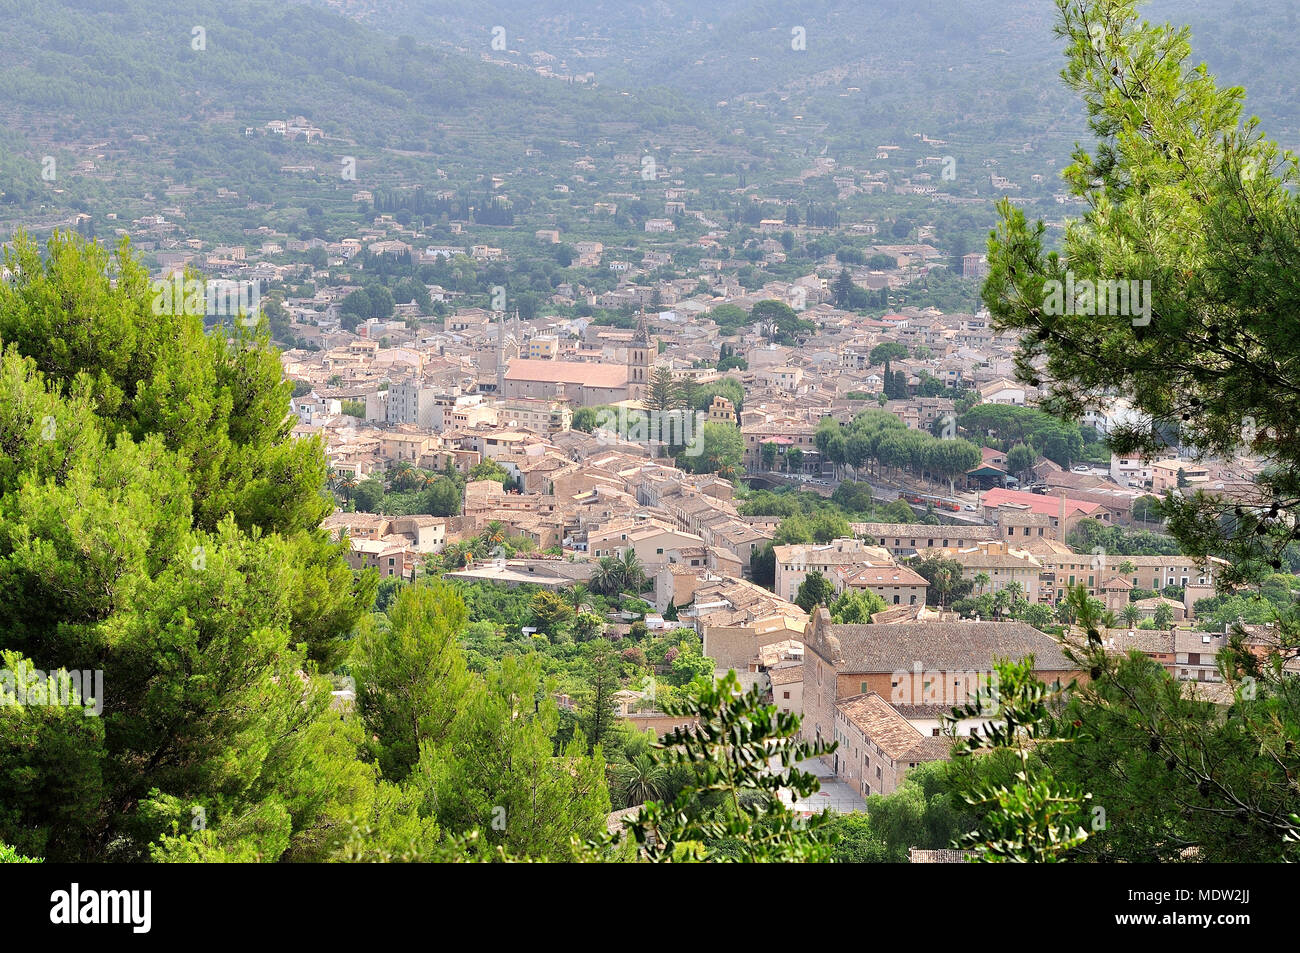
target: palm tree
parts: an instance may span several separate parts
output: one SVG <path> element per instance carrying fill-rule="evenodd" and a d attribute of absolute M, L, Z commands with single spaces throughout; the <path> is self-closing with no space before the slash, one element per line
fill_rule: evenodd
<path fill-rule="evenodd" d="M 590 586 L 592 590 L 603 595 L 616 595 L 621 587 L 620 562 L 612 556 L 606 556 L 599 559 L 594 567 L 590 581 Z"/>
<path fill-rule="evenodd" d="M 389 488 L 392 490 L 401 490 L 407 488 L 405 484 L 409 478 L 408 474 L 413 468 L 411 463 L 407 461 L 401 461 L 389 472 Z"/>
<path fill-rule="evenodd" d="M 622 791 L 628 806 L 635 806 L 651 800 L 661 800 L 665 797 L 668 787 L 668 771 L 662 764 L 658 764 L 649 754 L 641 754 L 632 758 L 630 762 L 620 765 L 616 770 L 616 781 Z"/>
<path fill-rule="evenodd" d="M 491 520 L 486 525 L 481 535 L 484 542 L 492 546 L 499 546 L 506 540 L 505 525 L 501 520 Z"/>
<path fill-rule="evenodd" d="M 938 594 L 939 598 L 939 606 L 942 611 L 945 604 L 947 596 L 951 593 L 953 586 L 953 579 L 951 570 L 945 568 L 937 571 L 934 579 L 931 585 Z"/>
<path fill-rule="evenodd" d="M 646 577 L 644 570 L 634 549 L 630 547 L 623 552 L 620 563 L 620 582 L 622 587 L 636 594 L 640 593 L 645 589 Z"/>
<path fill-rule="evenodd" d="M 973 581 L 975 585 L 977 595 L 982 595 L 985 588 L 990 584 L 991 579 L 988 573 L 981 571 L 975 575 Z"/>
<path fill-rule="evenodd" d="M 1135 603 L 1129 601 L 1122 610 L 1122 615 L 1127 626 L 1130 628 L 1134 627 L 1138 624 L 1141 614 Z"/>
<path fill-rule="evenodd" d="M 566 591 L 571 606 L 576 613 L 581 612 L 585 600 L 589 594 L 588 586 L 578 582 L 569 587 Z"/>
<path fill-rule="evenodd" d="M 1010 602 L 1014 603 L 1017 600 L 1022 598 L 1025 593 L 1025 588 L 1023 584 L 1013 581 L 1006 586 L 1005 590 L 1008 594 Z"/>
<path fill-rule="evenodd" d="M 1161 601 L 1157 605 L 1153 615 L 1153 620 L 1157 629 L 1167 629 L 1173 620 L 1173 611 L 1168 601 Z"/>
<path fill-rule="evenodd" d="M 449 543 L 444 548 L 441 555 L 444 565 L 453 570 L 462 568 L 466 565 L 469 555 L 469 549 L 465 543 Z"/>
<path fill-rule="evenodd" d="M 1087 588 L 1079 584 L 1068 590 L 1063 605 L 1066 621 L 1082 628 L 1087 635 L 1089 642 L 1100 644 L 1101 638 L 1100 629 L 1117 627 L 1117 620 L 1113 612 L 1106 609 L 1101 601 L 1089 596 Z"/>

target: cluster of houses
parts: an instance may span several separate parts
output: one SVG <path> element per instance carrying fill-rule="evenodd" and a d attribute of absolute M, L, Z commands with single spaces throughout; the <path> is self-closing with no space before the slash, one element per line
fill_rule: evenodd
<path fill-rule="evenodd" d="M 1009 343 L 994 337 L 980 316 L 914 312 L 870 320 L 815 303 L 803 312 L 818 328 L 800 348 L 776 345 L 750 330 L 724 337 L 747 366 L 715 370 L 724 336 L 704 312 L 675 301 L 626 330 L 558 316 L 527 321 L 482 309 L 457 307 L 438 324 L 369 321 L 354 332 L 329 331 L 316 348 L 284 351 L 284 372 L 296 385 L 297 436 L 320 436 L 336 478 L 357 481 L 405 466 L 432 473 L 495 461 L 511 480 L 469 480 L 460 514 L 441 517 L 336 512 L 326 526 L 348 537 L 353 566 L 408 580 L 446 544 L 476 537 L 490 523 L 533 544 L 532 553 L 468 564 L 453 577 L 492 584 L 560 589 L 590 579 L 595 560 L 634 551 L 652 583 L 656 620 L 668 614 L 697 633 L 720 672 L 735 670 L 746 684 L 760 684 L 780 709 L 801 715 L 808 738 L 839 741 L 831 770 L 861 796 L 892 791 L 912 766 L 948 755 L 941 717 L 983 683 L 995 659 L 1031 656 L 1045 681 L 1076 676 L 1054 639 L 1022 621 L 959 619 L 950 609 L 928 605 L 929 581 L 908 563 L 911 557 L 941 556 L 956 563 L 980 593 L 1007 590 L 1033 603 L 1055 605 L 1077 584 L 1118 613 L 1136 588 L 1158 593 L 1135 603 L 1141 619 L 1168 613 L 1169 627 L 1108 630 L 1109 649 L 1143 651 L 1180 679 L 1205 685 L 1218 680 L 1213 658 L 1224 638 L 1186 628 L 1196 601 L 1213 594 L 1220 561 L 1176 556 L 1118 557 L 1075 552 L 1066 541 L 1082 519 L 1132 526 L 1134 500 L 1153 489 L 1231 483 L 1228 473 L 1188 460 L 1112 461 L 1111 472 L 1074 473 L 1041 458 L 1021 489 L 998 451 L 988 450 L 968 479 L 978 501 L 950 523 L 856 523 L 851 535 L 822 543 L 775 545 L 775 583 L 771 591 L 753 582 L 753 561 L 773 540 L 779 519 L 740 515 L 731 480 L 680 470 L 655 442 L 607 429 L 574 430 L 574 415 L 584 408 L 642 408 L 658 368 L 706 386 L 727 377 L 742 385 L 743 406 L 718 396 L 706 417 L 740 431 L 744 470 L 753 475 L 772 468 L 763 445 L 802 451 L 795 472 L 829 487 L 834 469 L 819 456 L 813 433 L 824 417 L 848 420 L 865 407 L 882 408 L 913 429 L 932 429 L 968 387 L 985 403 L 1033 404 L 1033 390 L 1012 382 Z M 827 578 L 835 595 L 868 589 L 886 604 L 869 624 L 835 625 L 825 607 L 808 614 L 794 604 L 801 585 L 812 571 Z M 872 365 L 869 352 L 884 341 L 906 342 L 909 356 L 891 359 L 890 369 L 907 375 L 908 394 L 883 399 L 883 367 Z M 920 393 L 926 377 L 942 381 L 942 393 Z M 1171 585 L 1182 590 L 1181 601 L 1157 595 Z"/>
<path fill-rule="evenodd" d="M 612 291 L 562 283 L 549 303 L 568 313 L 533 317 L 468 305 L 454 292 L 428 285 L 429 297 L 446 305 L 441 316 L 422 315 L 414 302 L 398 302 L 395 315 L 344 328 L 339 308 L 354 286 L 329 280 L 335 266 L 365 250 L 431 262 L 464 254 L 484 263 L 501 260 L 503 250 L 489 245 L 422 247 L 383 216 L 355 239 L 319 244 L 329 265 L 316 271 L 312 297 L 284 301 L 295 346 L 281 353 L 298 438 L 319 437 L 341 496 L 366 479 L 409 469 L 430 478 L 452 469 L 467 477 L 461 511 L 446 516 L 335 512 L 325 526 L 348 541 L 351 564 L 396 579 L 413 579 L 445 546 L 478 537 L 489 524 L 532 544 L 528 553 L 470 563 L 452 576 L 495 585 L 561 589 L 590 579 L 595 560 L 634 551 L 652 583 L 655 611 L 696 632 L 719 671 L 736 670 L 747 684 L 760 684 L 780 709 L 799 714 L 809 738 L 840 742 L 829 766 L 860 795 L 891 792 L 916 764 L 948 756 L 940 717 L 982 683 L 996 658 L 1031 656 L 1046 681 L 1074 676 L 1054 639 L 1022 621 L 964 620 L 927 598 L 930 583 L 907 561 L 936 554 L 953 561 L 980 592 L 1014 591 L 1031 603 L 1055 605 L 1077 584 L 1118 612 L 1137 588 L 1158 593 L 1135 603 L 1141 618 L 1170 617 L 1169 628 L 1109 630 L 1108 648 L 1143 652 L 1187 682 L 1212 686 L 1221 637 L 1188 629 L 1196 600 L 1213 594 L 1219 565 L 1182 556 L 1109 557 L 1073 551 L 1067 540 L 1082 520 L 1135 526 L 1134 501 L 1144 494 L 1195 488 L 1231 495 L 1250 483 L 1250 466 L 1114 457 L 1109 467 L 1074 473 L 1040 457 L 1031 472 L 1010 473 L 1003 453 L 987 448 L 962 487 L 962 512 L 942 523 L 853 523 L 851 535 L 822 543 L 776 545 L 773 589 L 754 583 L 754 560 L 774 540 L 778 518 L 741 515 L 731 479 L 679 469 L 657 441 L 613 427 L 573 429 L 585 408 L 641 410 L 662 373 L 706 387 L 733 380 L 744 403 L 717 395 L 701 418 L 738 430 L 743 476 L 773 474 L 828 496 L 841 473 L 819 453 L 814 434 L 825 417 L 848 423 L 864 409 L 883 409 L 909 428 L 933 432 L 964 401 L 1031 407 L 1040 395 L 1014 379 L 1014 340 L 991 330 L 987 315 L 909 308 L 874 319 L 834 307 L 830 286 L 838 267 L 752 290 L 739 285 L 728 257 L 702 260 L 700 273 L 684 279 L 645 279 L 664 259 L 609 257 L 600 242 L 577 242 L 574 250 L 587 268 L 624 263 Z M 171 269 L 201 262 L 230 277 L 284 278 L 288 272 L 265 257 L 317 246 L 268 232 L 250 236 L 262 257 L 236 246 L 169 260 Z M 809 615 L 794 603 L 810 572 L 822 573 L 837 595 L 867 589 L 886 604 L 870 624 L 836 625 L 823 607 Z M 786 302 L 814 327 L 795 345 L 775 343 L 769 328 L 724 329 L 709 316 L 723 304 L 748 309 L 764 299 Z M 616 327 L 569 315 L 575 304 L 640 311 L 635 327 Z M 932 265 L 931 246 L 881 246 L 905 270 Z M 1118 399 L 1091 412 L 1088 421 L 1101 434 L 1132 415 Z M 485 460 L 498 464 L 510 480 L 469 478 Z M 859 285 L 888 287 L 893 278 L 850 269 Z M 886 367 L 876 348 L 897 343 Z M 1158 594 L 1172 585 L 1182 590 L 1179 601 Z M 556 229 L 536 237 L 554 244 Z"/>

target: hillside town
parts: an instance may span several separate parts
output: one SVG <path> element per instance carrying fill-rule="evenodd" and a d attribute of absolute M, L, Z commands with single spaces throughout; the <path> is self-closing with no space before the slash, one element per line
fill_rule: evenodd
<path fill-rule="evenodd" d="M 679 281 L 639 284 L 632 275 L 607 295 L 562 286 L 551 304 L 633 308 L 636 325 L 627 329 L 586 319 L 451 305 L 441 319 L 422 319 L 414 302 L 398 305 L 394 318 L 341 327 L 340 304 L 350 289 L 321 281 L 313 298 L 284 300 L 293 338 L 312 345 L 282 352 L 283 374 L 294 383 L 295 437 L 323 442 L 339 503 L 325 525 L 350 546 L 352 566 L 407 583 L 430 571 L 468 582 L 556 591 L 590 582 L 601 561 L 630 552 L 644 569 L 650 630 L 690 629 L 719 675 L 733 669 L 768 693 L 781 710 L 801 715 L 807 736 L 841 742 L 830 771 L 860 797 L 893 791 L 909 766 L 947 754 L 938 738 L 941 715 L 979 688 L 995 658 L 1033 656 L 1043 679 L 1072 676 L 1048 630 L 1069 588 L 1082 586 L 1120 621 L 1104 636 L 1117 654 L 1139 648 L 1181 680 L 1216 683 L 1214 657 L 1227 635 L 1198 628 L 1197 602 L 1214 597 L 1219 560 L 1172 554 L 1120 556 L 1069 545 L 1082 522 L 1128 531 L 1159 528 L 1138 501 L 1190 489 L 1248 499 L 1259 461 L 1194 462 L 1174 446 L 1159 460 L 1117 456 L 1071 467 L 1040 455 L 1013 471 L 1006 451 L 981 445 L 978 462 L 953 480 L 923 471 L 868 472 L 830 457 L 816 437 L 827 419 L 846 426 L 865 411 L 887 414 L 908 430 L 956 438 L 960 416 L 977 407 L 1033 408 L 1039 394 L 1013 377 L 1014 338 L 993 332 L 987 314 L 908 308 L 873 319 L 832 305 L 833 269 L 745 293 L 718 264 Z M 741 401 L 716 394 L 687 427 L 722 426 L 738 434 L 738 458 L 683 470 L 667 441 L 631 432 L 628 422 L 654 410 L 651 391 L 663 385 L 716 389 L 731 381 Z M 744 515 L 742 499 L 756 489 L 832 500 L 841 486 L 866 485 L 871 505 L 893 505 L 897 520 L 852 522 L 843 537 L 783 543 L 775 515 Z M 465 484 L 458 506 L 437 514 L 367 512 L 355 498 L 358 487 L 455 473 Z M 782 344 L 758 324 L 728 334 L 709 315 L 725 305 L 750 311 L 766 302 L 788 306 L 804 324 L 796 343 Z M 928 559 L 956 568 L 968 591 L 992 597 L 993 615 L 959 614 L 916 567 Z M 833 624 L 827 603 L 866 591 L 883 606 L 861 624 Z M 1078 422 L 1098 438 L 1133 416 L 1128 403 L 1115 397 Z M 634 696 L 624 714 L 637 725 L 672 725 Z M 809 612 L 797 604 L 811 574 L 826 586 L 827 598 Z M 467 547 L 487 534 L 515 543 L 481 558 Z M 380 242 L 371 251 L 437 257 L 444 251 Z M 1011 618 L 1011 603 L 1043 608 L 1038 628 Z M 926 246 L 881 246 L 871 251 L 926 261 Z M 950 672 L 960 672 L 960 692 L 942 691 Z M 603 426 L 581 418 L 598 407 L 607 415 Z M 768 549 L 775 573 L 755 572 Z M 579 253 L 600 259 L 602 248 L 578 245 Z M 913 683 L 912 671 L 945 674 Z M 980 445 L 998 442 L 962 431 Z M 459 564 L 444 564 L 450 546 Z M 474 257 L 499 254 L 476 246 Z"/>
<path fill-rule="evenodd" d="M 463 863 L 528 874 L 538 863 L 972 863 L 1093 865 L 1081 926 L 1191 896 L 1190 864 L 1300 861 L 1300 382 L 1295 290 L 1300 206 L 1293 0 L 1144 5 L 1137 0 L 823 0 L 817 4 L 377 0 L 48 0 L 0 5 L 0 856 L 0 872 L 23 863 L 15 907 L 59 925 L 193 928 L 186 877 L 160 873 L 143 890 L 82 890 L 67 864 L 271 871 L 305 865 Z M 310 873 L 289 890 L 242 890 L 240 929 L 259 904 L 339 942 L 338 915 L 315 914 Z M 1065 884 L 1044 876 L 1028 892 L 1007 876 L 984 896 L 990 917 L 1007 887 L 1046 923 Z M 1151 862 L 1176 864 L 1176 893 L 1109 876 Z M 918 912 L 933 900 L 903 871 L 890 909 Z M 367 908 L 406 899 L 385 886 L 349 890 Z M 1247 904 L 1213 888 L 1200 905 Z"/>

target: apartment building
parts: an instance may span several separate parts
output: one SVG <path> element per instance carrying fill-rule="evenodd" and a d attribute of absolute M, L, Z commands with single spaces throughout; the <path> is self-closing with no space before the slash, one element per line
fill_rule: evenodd
<path fill-rule="evenodd" d="M 909 770 L 925 762 L 948 759 L 953 739 L 923 734 L 876 692 L 867 692 L 837 701 L 833 726 L 833 738 L 839 745 L 831 757 L 833 770 L 839 779 L 851 785 L 864 797 L 874 794 L 886 795 L 895 792 Z"/>
<path fill-rule="evenodd" d="M 860 570 L 872 567 L 895 569 L 897 564 L 887 551 L 856 538 L 842 538 L 823 544 L 794 544 L 774 547 L 776 568 L 775 592 L 783 598 L 793 602 L 800 586 L 809 573 L 818 572 L 829 579 L 833 571 L 840 568 Z"/>
<path fill-rule="evenodd" d="M 884 784 L 886 771 L 894 772 L 894 786 L 910 766 L 926 759 L 910 756 L 920 743 L 884 714 L 877 701 L 854 706 L 864 695 L 873 694 L 890 706 L 956 706 L 971 700 L 993 672 L 994 660 L 1033 657 L 1036 677 L 1050 684 L 1055 681 L 1068 682 L 1081 674 L 1062 652 L 1055 639 L 1021 622 L 906 622 L 889 625 L 842 625 L 831 623 L 829 610 L 821 607 L 813 611 L 804 644 L 803 731 L 808 741 L 842 740 L 874 753 L 872 763 L 864 779 L 865 759 L 855 760 L 851 750 L 843 765 L 832 757 L 826 759 L 842 777 L 850 769 L 854 780 L 871 784 L 873 794 Z M 881 728 L 892 723 L 895 743 L 874 745 L 883 739 Z M 848 722 L 858 720 L 857 735 L 850 732 Z"/>
<path fill-rule="evenodd" d="M 969 547 L 930 551 L 961 565 L 963 579 L 973 582 L 982 575 L 988 578 L 987 586 L 976 587 L 984 592 L 995 593 L 1017 583 L 1025 597 L 1029 602 L 1045 601 L 1040 599 L 1040 587 L 1045 567 L 1040 558 L 1027 551 L 1013 548 L 1004 541 L 980 541 Z"/>
<path fill-rule="evenodd" d="M 566 402 L 528 398 L 511 398 L 497 402 L 497 420 L 504 426 L 514 426 L 548 436 L 569 430 L 572 423 L 572 409 Z"/>
<path fill-rule="evenodd" d="M 1193 491 L 1198 485 L 1209 484 L 1209 470 L 1204 466 L 1188 461 L 1176 459 L 1169 459 L 1153 462 L 1150 466 L 1152 491 L 1157 496 L 1162 496 L 1166 491 L 1179 488 L 1180 472 L 1183 482 Z"/>
<path fill-rule="evenodd" d="M 990 541 L 999 539 L 999 527 L 986 525 L 974 526 L 956 525 L 902 524 L 891 523 L 866 522 L 849 524 L 855 534 L 886 550 L 896 558 L 910 557 L 925 549 L 965 547 L 981 541 Z"/>
<path fill-rule="evenodd" d="M 1099 596 L 1108 582 L 1117 577 L 1132 588 L 1159 591 L 1168 586 L 1178 586 L 1204 590 L 1207 597 L 1215 588 L 1215 573 L 1218 568 L 1227 565 L 1226 561 L 1211 556 L 1201 563 L 1186 555 L 1160 556 L 1126 556 L 1097 554 L 1051 553 L 1040 556 L 1043 567 L 1043 592 L 1050 595 L 1045 601 L 1055 601 L 1063 598 L 1066 589 L 1080 584 L 1085 586 L 1093 596 Z"/>

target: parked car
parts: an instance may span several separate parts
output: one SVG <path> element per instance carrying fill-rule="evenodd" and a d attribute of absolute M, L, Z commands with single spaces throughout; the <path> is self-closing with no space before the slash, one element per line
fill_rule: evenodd
<path fill-rule="evenodd" d="M 1077 465 L 1072 468 L 1073 472 L 1080 473 L 1087 473 L 1091 472 L 1091 468 L 1085 465 Z"/>
<path fill-rule="evenodd" d="M 977 507 L 973 504 L 968 503 L 963 505 L 962 509 L 968 512 L 973 512 L 977 511 Z"/>

